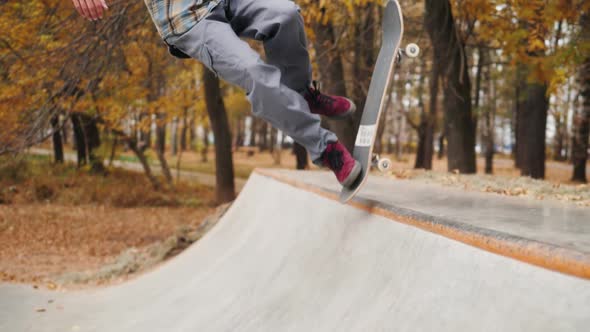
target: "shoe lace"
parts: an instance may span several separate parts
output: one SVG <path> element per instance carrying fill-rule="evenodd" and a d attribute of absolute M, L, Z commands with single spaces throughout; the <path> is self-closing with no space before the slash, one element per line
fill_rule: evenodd
<path fill-rule="evenodd" d="M 327 152 L 326 155 L 327 163 L 329 164 L 330 168 L 336 171 L 340 171 L 344 164 L 343 159 L 343 155 L 342 151 L 335 149 L 332 150 Z"/>
<path fill-rule="evenodd" d="M 335 99 L 327 95 L 321 93 L 320 87 L 320 83 L 316 81 L 312 81 L 313 89 L 310 89 L 311 98 L 316 105 L 332 105 L 335 100 Z"/>

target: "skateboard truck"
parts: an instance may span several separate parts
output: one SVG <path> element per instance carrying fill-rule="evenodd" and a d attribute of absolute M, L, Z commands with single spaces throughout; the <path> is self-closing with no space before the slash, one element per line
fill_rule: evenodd
<path fill-rule="evenodd" d="M 376 167 L 380 172 L 385 172 L 391 169 L 391 160 L 387 158 L 380 158 L 378 154 L 373 154 L 372 156 L 371 163 L 372 167 Z"/>

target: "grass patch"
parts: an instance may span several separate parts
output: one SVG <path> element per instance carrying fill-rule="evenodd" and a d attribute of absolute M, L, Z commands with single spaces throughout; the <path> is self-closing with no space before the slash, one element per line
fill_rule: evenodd
<path fill-rule="evenodd" d="M 147 206 L 152 207 L 197 207 L 205 205 L 212 205 L 214 200 L 212 189 L 205 186 L 192 183 L 179 183 L 172 189 L 154 190 L 143 174 L 119 169 L 111 169 L 106 174 L 102 175 L 92 173 L 89 168 L 77 168 L 71 164 L 52 164 L 48 158 L 40 158 L 28 155 L 18 159 L 0 159 L 0 204 L 53 203 L 63 205 L 72 205 L 97 204 L 126 208 Z"/>
<path fill-rule="evenodd" d="M 137 157 L 129 155 L 120 155 L 115 158 L 116 159 L 120 161 L 127 162 L 139 162 L 139 160 Z"/>

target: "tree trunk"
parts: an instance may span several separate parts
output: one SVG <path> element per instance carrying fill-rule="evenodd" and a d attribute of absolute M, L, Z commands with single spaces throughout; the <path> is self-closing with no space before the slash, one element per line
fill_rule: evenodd
<path fill-rule="evenodd" d="M 480 115 L 485 112 L 481 107 L 481 97 L 483 93 L 481 85 L 483 73 L 483 67 L 486 56 L 486 51 L 483 47 L 479 46 L 477 49 L 477 61 L 475 77 L 475 88 L 472 99 L 473 101 L 474 123 L 478 126 Z M 480 134 L 480 142 L 485 140 L 486 131 L 484 129 Z M 486 124 L 484 118 L 484 126 Z"/>
<path fill-rule="evenodd" d="M 574 117 L 574 130 L 572 140 L 572 158 L 573 168 L 572 181 L 585 183 L 587 182 L 586 169 L 587 166 L 590 130 L 590 85 L 587 81 L 581 93 L 585 94 L 584 101 L 580 108 L 576 113 Z M 589 70 L 585 69 L 587 75 L 590 74 Z M 588 63 L 584 66 L 590 67 Z"/>
<path fill-rule="evenodd" d="M 277 166 L 281 164 L 282 144 L 282 140 L 283 139 L 279 140 L 279 134 L 283 135 L 282 134 L 277 128 L 276 133 L 276 134 L 273 153 L 272 153 L 274 161 L 274 165 L 278 165 Z"/>
<path fill-rule="evenodd" d="M 213 73 L 203 66 L 203 80 L 205 91 L 205 97 L 209 118 L 215 139 L 216 187 L 216 197 L 218 203 L 223 203 L 231 201 L 235 198 L 234 175 L 232 149 L 232 140 L 228 120 L 219 85 L 219 78 Z"/>
<path fill-rule="evenodd" d="M 482 74 L 484 62 L 486 57 L 486 51 L 482 47 L 478 47 L 478 59 L 476 73 L 476 83 L 474 95 L 474 101 L 473 106 L 475 113 L 479 112 L 480 103 L 481 89 Z"/>
<path fill-rule="evenodd" d="M 166 128 L 165 123 L 160 123 L 164 119 L 158 119 L 162 116 L 158 115 L 157 123 L 156 128 L 156 145 L 155 149 L 157 153 L 165 154 L 165 146 Z"/>
<path fill-rule="evenodd" d="M 180 135 L 180 147 L 181 151 L 186 151 L 187 149 L 187 144 L 188 124 L 189 122 L 187 118 L 188 116 L 188 111 L 186 108 L 183 113 L 182 122 L 182 127 Z"/>
<path fill-rule="evenodd" d="M 485 160 L 485 173 L 488 174 L 493 174 L 493 159 L 494 153 L 493 144 L 492 146 L 488 145 L 486 145 Z"/>
<path fill-rule="evenodd" d="M 62 135 L 61 133 L 63 144 L 68 144 L 69 140 L 69 133 L 70 135 L 68 128 L 68 124 L 66 123 L 65 122 L 62 126 Z"/>
<path fill-rule="evenodd" d="M 259 127 L 260 132 L 259 135 L 259 142 L 258 140 L 259 147 L 259 151 L 262 152 L 268 149 L 268 123 L 265 121 L 261 121 L 261 123 Z"/>
<path fill-rule="evenodd" d="M 562 113 L 559 106 L 555 104 L 555 110 L 553 114 L 555 122 L 555 134 L 553 144 L 553 160 L 558 161 L 564 161 L 563 153 L 565 134 L 566 129 L 565 126 L 564 115 L 566 112 Z M 560 40 L 562 39 L 562 33 L 563 21 L 560 19 L 557 29 L 554 40 L 553 51 L 554 52 L 558 49 Z M 569 92 L 568 90 L 567 106 L 565 108 L 569 107 Z"/>
<path fill-rule="evenodd" d="M 445 155 L 445 135 L 444 131 L 440 133 L 438 139 L 438 145 L 439 149 L 437 155 L 437 159 L 441 160 Z"/>
<path fill-rule="evenodd" d="M 496 104 L 496 90 L 495 81 L 492 77 L 490 67 L 487 68 L 486 75 L 486 79 L 488 83 L 488 92 L 487 94 L 488 106 L 485 112 L 485 174 L 493 174 L 493 159 L 495 152 L 495 126 Z"/>
<path fill-rule="evenodd" d="M 526 98 L 522 103 L 519 112 L 522 113 L 520 129 L 521 130 L 519 152 L 522 158 L 521 171 L 521 176 L 529 176 L 536 179 L 543 179 L 545 175 L 546 142 L 545 144 L 548 101 L 546 94 L 547 90 L 547 86 L 543 84 L 533 83 L 527 83 L 525 93 Z"/>
<path fill-rule="evenodd" d="M 418 90 L 418 106 L 420 110 L 420 122 L 416 128 L 418 138 L 418 142 L 414 167 L 416 169 L 426 168 L 427 164 L 425 159 L 429 159 L 428 164 L 431 168 L 432 162 L 432 154 L 433 148 L 429 147 L 430 159 L 426 153 L 427 135 L 426 131 L 430 130 L 429 136 L 433 136 L 433 127 L 427 128 L 432 123 L 430 118 L 432 114 L 436 114 L 436 101 L 434 104 L 434 109 L 430 108 L 429 114 L 426 110 L 424 101 L 426 74 L 426 56 L 424 53 L 421 58 L 420 75 Z M 438 73 L 434 73 L 434 61 L 433 63 L 433 68 L 432 79 L 437 82 L 436 90 L 433 90 L 432 84 L 430 85 L 431 101 L 433 97 L 435 102 L 438 94 Z M 432 107 L 432 101 L 429 106 Z"/>
<path fill-rule="evenodd" d="M 151 147 L 151 143 L 152 119 L 151 114 L 141 114 L 139 117 L 138 121 L 144 121 L 143 119 L 147 117 L 148 124 L 147 129 L 148 130 L 140 130 L 139 134 L 140 138 L 140 143 L 139 143 L 142 148 L 145 146 L 145 148 L 149 148 Z"/>
<path fill-rule="evenodd" d="M 397 160 L 401 160 L 403 155 L 406 141 L 405 142 L 406 121 L 406 117 L 401 114 L 399 114 L 399 119 L 397 131 L 396 136 L 396 158 Z"/>
<path fill-rule="evenodd" d="M 168 185 L 173 186 L 173 178 L 165 156 L 165 145 L 166 129 L 166 125 L 163 115 L 158 114 L 156 134 L 156 154 L 159 161 L 162 173 L 164 176 Z"/>
<path fill-rule="evenodd" d="M 201 161 L 205 163 L 206 162 L 208 161 L 209 143 L 209 128 L 208 126 L 204 126 L 203 146 L 201 153 Z"/>
<path fill-rule="evenodd" d="M 87 163 L 87 149 L 85 136 L 81 119 L 80 114 L 75 113 L 71 115 L 71 120 L 73 128 L 74 136 L 74 144 L 77 154 L 77 166 L 80 167 Z"/>
<path fill-rule="evenodd" d="M 571 131 L 569 127 L 567 121 L 564 125 L 564 144 L 563 148 L 564 152 L 563 157 L 563 161 L 571 160 Z M 567 91 L 568 95 L 567 102 L 567 106 L 564 113 L 564 119 L 568 119 L 573 118 L 574 113 L 571 111 L 574 111 L 572 104 L 572 78 L 568 78 L 568 87 Z"/>
<path fill-rule="evenodd" d="M 251 130 L 250 147 L 256 147 L 257 145 L 258 127 L 259 121 L 256 117 L 252 117 L 251 128 Z"/>
<path fill-rule="evenodd" d="M 578 72 L 578 79 L 580 86 L 580 95 L 582 102 L 574 117 L 574 131 L 572 141 L 572 154 L 573 170 L 572 181 L 581 182 L 587 182 L 586 171 L 590 134 L 590 56 L 587 56 Z M 582 27 L 582 41 L 587 42 L 590 38 L 590 16 L 586 14 L 579 20 Z"/>
<path fill-rule="evenodd" d="M 77 152 L 78 162 L 78 167 L 86 164 L 90 161 L 91 170 L 95 172 L 104 172 L 104 166 L 102 162 L 94 152 L 100 145 L 100 134 L 98 128 L 96 119 L 83 113 L 75 113 L 71 115 L 72 124 L 74 128 L 75 144 Z"/>
<path fill-rule="evenodd" d="M 423 119 L 419 123 L 417 131 L 418 137 L 418 142 L 414 167 L 416 169 L 423 169 L 425 165 L 424 156 L 425 158 L 425 146 L 426 140 L 425 136 L 426 130 L 426 125 L 427 121 Z M 426 116 L 423 112 L 420 118 L 425 118 Z"/>
<path fill-rule="evenodd" d="M 308 159 L 307 152 L 305 148 L 299 144 L 295 142 L 293 146 L 293 152 L 296 157 L 296 169 L 301 170 L 308 169 Z"/>
<path fill-rule="evenodd" d="M 244 146 L 245 140 L 245 133 L 246 135 L 245 126 L 245 118 L 244 116 L 240 116 L 236 118 L 236 135 L 234 140 L 235 142 L 235 149 L 238 150 L 239 148 Z"/>
<path fill-rule="evenodd" d="M 188 124 L 189 128 L 188 127 L 189 143 L 189 148 L 192 152 L 196 150 L 196 140 L 195 123 L 195 119 L 194 114 L 193 117 L 192 115 Z"/>
<path fill-rule="evenodd" d="M 524 79 L 522 78 L 524 69 L 522 64 L 517 65 L 516 76 L 515 92 L 514 99 L 514 112 L 513 116 L 514 128 L 513 130 L 514 134 L 513 154 L 515 163 L 515 167 L 519 169 L 522 167 L 523 160 L 522 153 L 525 150 L 522 146 L 524 140 L 522 136 L 523 134 L 522 126 L 521 126 L 523 119 L 522 120 L 523 113 L 521 110 L 521 95 L 524 88 Z"/>
<path fill-rule="evenodd" d="M 135 140 L 131 140 L 127 140 L 129 148 L 133 151 L 140 162 L 144 170 L 145 175 L 149 180 L 155 190 L 161 190 L 161 184 L 153 174 L 150 167 L 146 157 L 144 153 L 144 149 L 138 148 L 137 144 Z"/>
<path fill-rule="evenodd" d="M 100 137 L 100 133 L 97 124 L 97 118 L 87 116 L 84 121 L 85 123 L 84 129 L 86 137 L 87 149 L 88 156 L 92 172 L 102 173 L 106 172 L 105 171 L 103 161 L 100 157 L 96 155 L 96 149 L 101 145 Z"/>
<path fill-rule="evenodd" d="M 61 132 L 59 126 L 60 125 L 59 120 L 59 115 L 54 115 L 51 120 L 51 123 L 53 131 L 52 139 L 54 152 L 54 162 L 62 164 L 64 163 L 64 157 L 62 137 Z"/>
<path fill-rule="evenodd" d="M 116 135 L 113 140 L 113 141 L 110 154 L 108 166 L 111 167 L 113 163 L 114 159 L 116 155 L 116 151 L 118 143 L 118 138 Z"/>
<path fill-rule="evenodd" d="M 171 155 L 176 156 L 178 152 L 178 130 L 179 122 L 177 117 L 175 116 L 172 121 L 171 130 L 171 139 L 170 137 L 171 143 Z"/>
<path fill-rule="evenodd" d="M 546 143 L 546 127 L 549 102 L 547 95 L 547 85 L 544 77 L 529 77 L 531 73 L 538 72 L 540 69 L 532 67 L 541 59 L 545 56 L 544 23 L 543 19 L 546 3 L 540 0 L 530 1 L 530 4 L 534 10 L 537 18 L 529 22 L 525 22 L 530 31 L 537 31 L 537 33 L 528 35 L 527 48 L 527 54 L 531 59 L 536 61 L 528 61 L 527 75 L 524 75 L 525 82 L 521 83 L 524 88 L 524 99 L 521 99 L 522 103 L 518 110 L 522 114 L 520 126 L 522 143 L 519 147 L 519 152 L 522 158 L 521 175 L 525 176 L 529 176 L 536 179 L 543 179 L 545 175 Z M 535 43 L 542 47 L 530 48 Z M 524 151 L 520 151 L 521 147 Z"/>
<path fill-rule="evenodd" d="M 434 151 L 434 134 L 436 123 L 436 117 L 438 105 L 439 83 L 441 73 L 439 59 L 434 56 L 432 66 L 433 65 L 430 82 L 430 90 L 429 109 L 428 113 L 425 113 L 425 121 L 423 127 L 423 155 L 422 159 L 423 163 L 423 168 L 431 171 Z"/>
<path fill-rule="evenodd" d="M 458 170 L 462 173 L 472 173 L 476 172 L 475 153 L 475 126 L 472 115 L 471 88 L 465 51 L 463 41 L 458 39 L 459 34 L 456 28 L 449 0 L 426 0 L 425 7 L 425 25 L 431 39 L 434 50 L 434 58 L 439 61 L 439 66 L 444 84 L 445 127 L 447 136 L 448 148 L 448 171 Z"/>
<path fill-rule="evenodd" d="M 276 142 L 277 138 L 276 136 L 277 130 L 271 126 L 269 129 L 270 131 L 269 153 L 273 154 L 276 146 Z"/>

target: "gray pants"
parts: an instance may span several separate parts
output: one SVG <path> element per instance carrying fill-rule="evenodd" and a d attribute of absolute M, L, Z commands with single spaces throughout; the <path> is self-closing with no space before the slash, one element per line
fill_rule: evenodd
<path fill-rule="evenodd" d="M 337 140 L 336 135 L 320 127 L 320 117 L 311 113 L 307 103 L 300 93 L 308 86 L 311 80 L 311 69 L 303 21 L 298 8 L 293 2 L 286 0 L 231 0 L 228 9 L 223 2 L 205 18 L 185 34 L 167 39 L 167 43 L 173 45 L 191 57 L 200 61 L 223 79 L 244 89 L 251 104 L 254 115 L 263 119 L 282 131 L 307 149 L 313 162 L 318 160 L 328 144 Z M 238 37 L 244 37 L 263 41 L 267 62 L 262 61 L 258 53 Z"/>

